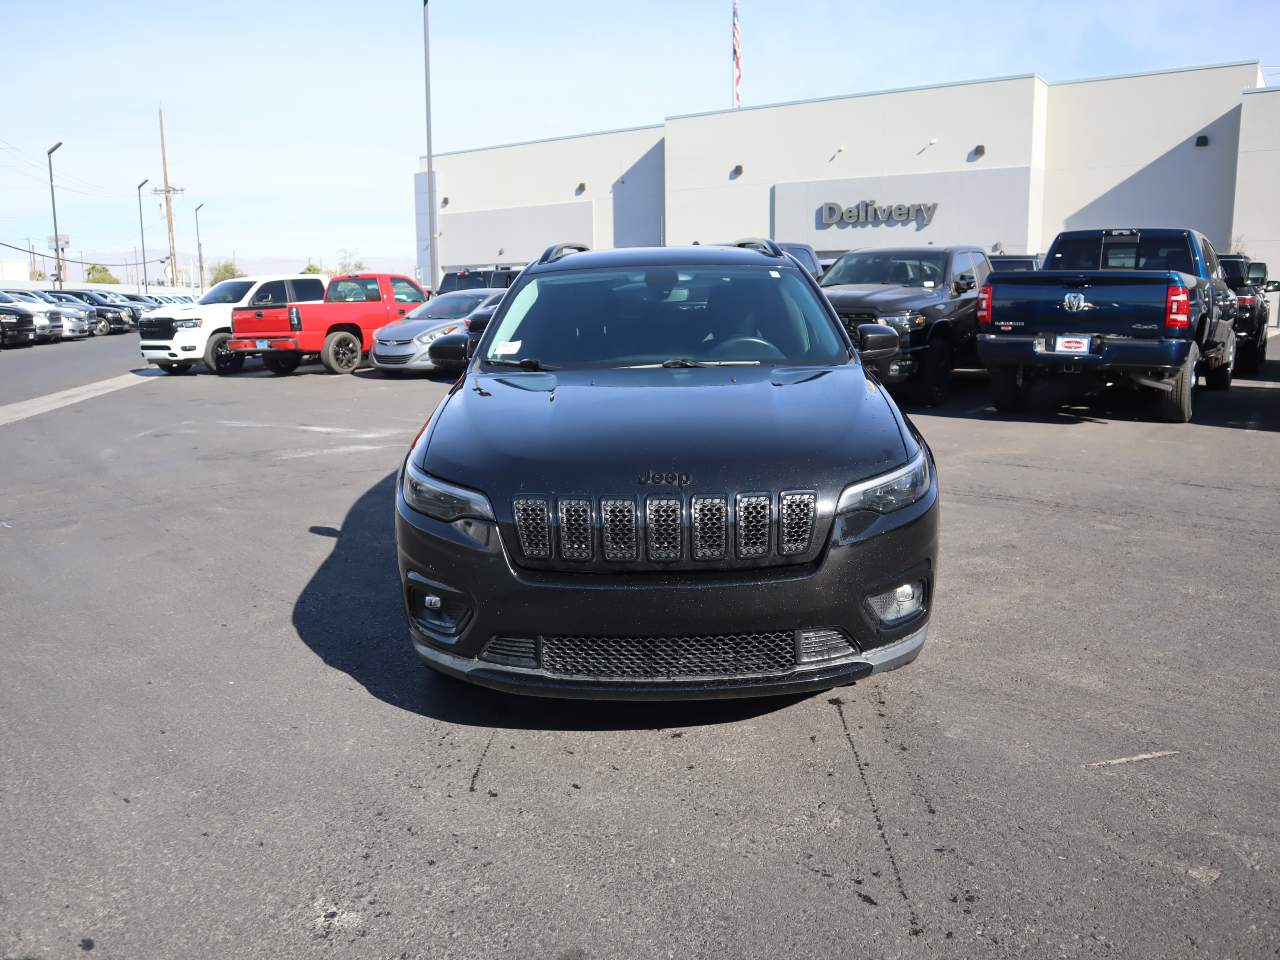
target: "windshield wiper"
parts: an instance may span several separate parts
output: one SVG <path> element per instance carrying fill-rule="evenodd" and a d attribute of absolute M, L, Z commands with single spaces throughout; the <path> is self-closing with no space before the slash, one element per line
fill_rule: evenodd
<path fill-rule="evenodd" d="M 550 371 L 556 368 L 545 365 L 535 358 L 522 358 L 518 359 L 502 358 L 485 358 L 487 364 L 517 367 L 523 369 L 537 371 Z"/>
<path fill-rule="evenodd" d="M 687 358 L 671 358 L 661 362 L 661 367 L 666 368 L 685 368 L 702 367 L 707 365 L 706 363 Z"/>
<path fill-rule="evenodd" d="M 760 365 L 761 361 L 757 360 L 694 360 L 686 358 L 672 358 L 661 362 L 630 364 L 619 365 L 616 369 L 669 368 L 693 368 L 731 366 Z"/>

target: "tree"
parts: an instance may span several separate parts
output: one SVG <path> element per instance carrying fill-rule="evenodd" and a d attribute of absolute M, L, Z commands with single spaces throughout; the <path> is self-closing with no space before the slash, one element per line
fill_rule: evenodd
<path fill-rule="evenodd" d="M 210 280 L 211 285 L 216 284 L 225 280 L 246 276 L 236 265 L 232 260 L 224 260 L 214 264 Z"/>
<path fill-rule="evenodd" d="M 354 251 L 344 249 L 339 252 L 339 259 L 337 269 L 338 275 L 346 275 L 361 272 L 366 269 L 365 263 L 357 258 Z"/>
<path fill-rule="evenodd" d="M 29 279 L 32 281 L 47 281 L 48 277 L 44 271 L 38 268 L 29 271 Z"/>
<path fill-rule="evenodd" d="M 300 272 L 303 274 L 321 274 L 322 270 L 320 266 L 313 261 L 309 260 Z"/>
<path fill-rule="evenodd" d="M 112 274 L 108 268 L 98 264 L 91 264 L 86 274 L 85 281 L 91 283 L 118 284 L 119 280 Z"/>

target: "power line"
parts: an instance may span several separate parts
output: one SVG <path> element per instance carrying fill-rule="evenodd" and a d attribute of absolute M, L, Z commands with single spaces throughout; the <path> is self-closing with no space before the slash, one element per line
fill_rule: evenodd
<path fill-rule="evenodd" d="M 62 255 L 61 262 L 92 266 L 117 267 L 123 268 L 137 266 L 141 261 L 133 261 L 125 263 L 104 263 L 94 260 L 87 261 L 76 260 Z M 26 255 L 38 257 L 45 260 L 55 259 L 55 256 L 32 252 L 31 248 L 0 242 L 0 246 L 19 251 Z M 169 258 L 158 258 L 145 261 L 147 263 L 163 263 Z"/>

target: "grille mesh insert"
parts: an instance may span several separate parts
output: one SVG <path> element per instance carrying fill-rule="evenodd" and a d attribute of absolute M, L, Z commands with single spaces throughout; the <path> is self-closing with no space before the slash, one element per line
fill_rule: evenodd
<path fill-rule="evenodd" d="M 570 560 L 590 560 L 594 555 L 593 544 L 592 515 L 591 501 L 583 499 L 570 499 L 558 501 L 560 550 L 563 557 Z"/>
<path fill-rule="evenodd" d="M 770 545 L 771 515 L 771 497 L 766 494 L 740 494 L 737 498 L 737 548 L 738 556 L 745 559 L 762 557 L 768 553 Z"/>
<path fill-rule="evenodd" d="M 636 508 L 633 500 L 607 499 L 602 501 L 601 510 L 603 549 L 605 559 L 611 561 L 633 561 L 638 559 L 638 550 L 636 524 Z"/>
<path fill-rule="evenodd" d="M 654 637 L 544 636 L 541 643 L 542 669 L 559 675 L 617 679 L 671 679 L 691 677 L 727 677 L 776 674 L 790 671 L 796 664 L 794 632 L 790 631 Z"/>
<path fill-rule="evenodd" d="M 513 514 L 522 552 L 527 557 L 534 559 L 546 559 L 550 557 L 550 538 L 547 502 L 543 499 L 521 498 L 513 501 Z"/>
<path fill-rule="evenodd" d="M 790 492 L 781 494 L 780 503 L 779 553 L 783 555 L 793 555 L 803 553 L 808 549 L 812 536 L 816 506 L 816 494 L 812 492 Z"/>
<path fill-rule="evenodd" d="M 647 546 L 649 559 L 656 561 L 672 561 L 680 559 L 683 552 L 682 547 L 681 500 L 673 498 L 651 498 L 646 503 Z"/>
<path fill-rule="evenodd" d="M 692 547 L 694 559 L 703 560 L 725 559 L 727 546 L 727 524 L 728 512 L 727 497 L 694 496 L 692 500 L 691 513 Z"/>

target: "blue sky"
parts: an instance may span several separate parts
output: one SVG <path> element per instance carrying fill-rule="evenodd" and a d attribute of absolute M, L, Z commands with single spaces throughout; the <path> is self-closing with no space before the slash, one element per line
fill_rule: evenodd
<path fill-rule="evenodd" d="M 195 251 L 191 210 L 199 203 L 206 256 L 335 258 L 340 249 L 411 264 L 413 257 L 412 173 L 424 146 L 420 7 L 417 0 L 365 0 L 361 3 L 224 0 L 210 4 L 84 0 L 38 3 L 7 0 L 4 103 L 0 116 L 0 241 L 43 244 L 51 231 L 44 150 L 58 139 L 59 225 L 78 251 L 130 251 L 138 237 L 135 183 L 161 181 L 156 110 L 165 107 L 171 181 L 187 190 L 176 207 L 179 250 Z M 1280 68 L 1280 2 L 1239 2 L 1042 2 L 931 3 L 741 0 L 745 105 L 1030 72 L 1055 80 L 1255 58 Z M 729 0 L 502 2 L 432 0 L 434 124 L 437 151 L 659 122 L 664 116 L 728 107 L 730 91 Z M 163 219 L 158 199 L 143 194 L 148 247 L 163 245 Z"/>

